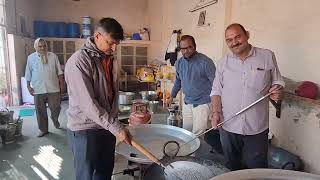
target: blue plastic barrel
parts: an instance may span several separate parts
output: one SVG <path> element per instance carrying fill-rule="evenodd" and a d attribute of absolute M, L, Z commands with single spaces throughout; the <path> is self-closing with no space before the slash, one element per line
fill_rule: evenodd
<path fill-rule="evenodd" d="M 35 21 L 33 22 L 34 34 L 35 38 L 42 37 L 47 37 L 48 27 L 47 28 L 47 23 L 44 21 Z"/>
<path fill-rule="evenodd" d="M 79 38 L 80 36 L 80 25 L 77 23 L 68 23 L 67 26 L 67 34 L 69 35 L 66 35 L 70 38 Z"/>
<path fill-rule="evenodd" d="M 58 23 L 56 22 L 47 22 L 48 32 L 47 37 L 58 37 L 59 35 L 59 30 Z"/>
<path fill-rule="evenodd" d="M 58 37 L 62 38 L 66 38 L 68 36 L 67 29 L 67 24 L 63 22 L 57 22 L 58 30 Z"/>

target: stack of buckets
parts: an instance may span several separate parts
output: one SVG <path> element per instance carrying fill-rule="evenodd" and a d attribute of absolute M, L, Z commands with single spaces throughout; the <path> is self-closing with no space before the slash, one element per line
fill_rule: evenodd
<path fill-rule="evenodd" d="M 82 34 L 83 38 L 87 38 L 91 36 L 91 18 L 88 16 L 83 16 L 82 19 L 83 19 L 82 30 Z"/>
<path fill-rule="evenodd" d="M 79 38 L 81 37 L 80 30 L 80 25 L 77 23 L 54 22 L 39 21 L 34 21 L 33 25 L 34 27 L 34 34 L 36 38 L 41 37 L 47 37 L 66 38 Z M 86 38 L 91 36 L 91 18 L 88 16 L 84 16 L 83 18 L 82 33 L 82 38 Z"/>

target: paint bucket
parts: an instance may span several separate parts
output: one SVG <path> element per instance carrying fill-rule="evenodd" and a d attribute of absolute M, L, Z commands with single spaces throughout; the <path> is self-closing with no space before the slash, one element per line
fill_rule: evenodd
<path fill-rule="evenodd" d="M 91 20 L 90 16 L 83 16 L 82 19 L 83 19 L 82 30 L 82 34 L 83 38 L 86 38 L 91 36 Z"/>

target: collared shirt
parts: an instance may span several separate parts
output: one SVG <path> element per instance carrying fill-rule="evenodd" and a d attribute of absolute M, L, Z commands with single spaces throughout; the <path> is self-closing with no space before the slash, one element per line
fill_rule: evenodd
<path fill-rule="evenodd" d="M 26 68 L 25 73 L 25 77 L 27 81 L 31 81 L 32 86 L 35 94 L 39 94 L 52 93 L 59 92 L 60 90 L 58 75 L 59 75 L 63 74 L 57 55 L 51 52 L 48 52 L 47 56 L 48 60 L 47 64 L 42 64 L 38 53 L 34 52 L 28 56 Z"/>
<path fill-rule="evenodd" d="M 210 58 L 205 55 L 201 53 L 196 53 L 195 55 L 188 59 L 183 58 L 183 57 L 178 60 L 175 65 L 176 69 L 176 79 L 174 85 L 171 92 L 171 96 L 175 98 L 181 87 L 185 96 L 184 100 L 186 104 L 200 105 L 203 104 L 210 103 L 211 99 L 210 98 L 210 94 L 215 74 L 215 67 L 214 63 Z"/>
<path fill-rule="evenodd" d="M 252 47 L 250 52 L 246 59 L 243 61 L 238 57 L 231 53 L 227 55 L 218 62 L 216 77 L 214 81 L 211 96 L 216 95 L 221 96 L 222 108 L 224 121 L 261 97 L 267 94 L 272 85 L 278 84 L 284 87 L 285 84 L 279 71 L 274 53 L 270 50 Z M 245 135 L 254 135 L 262 132 L 269 128 L 269 99 L 267 98 L 254 106 L 223 125 L 222 128 L 233 133 Z"/>

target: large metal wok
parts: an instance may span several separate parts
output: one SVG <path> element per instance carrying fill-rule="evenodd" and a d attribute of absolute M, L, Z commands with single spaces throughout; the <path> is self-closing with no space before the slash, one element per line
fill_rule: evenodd
<path fill-rule="evenodd" d="M 129 127 L 129 131 L 137 142 L 138 142 L 151 152 L 156 158 L 161 159 L 164 157 L 163 148 L 167 141 L 175 141 L 181 144 L 188 142 L 197 137 L 193 133 L 181 128 L 173 126 L 158 124 L 143 124 L 138 126 Z M 120 154 L 130 161 L 142 164 L 152 164 L 153 162 L 148 158 L 140 152 L 133 147 L 128 145 L 124 143 L 119 143 L 116 147 L 116 153 Z M 195 140 L 187 144 L 179 149 L 177 156 L 187 156 L 195 152 L 200 146 L 200 140 L 196 138 Z"/>

